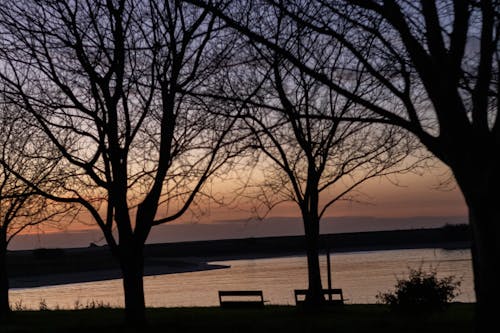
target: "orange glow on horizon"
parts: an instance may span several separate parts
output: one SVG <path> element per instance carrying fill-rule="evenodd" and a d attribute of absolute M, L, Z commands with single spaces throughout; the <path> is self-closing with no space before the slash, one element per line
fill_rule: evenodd
<path fill-rule="evenodd" d="M 360 217 L 360 216 L 385 218 L 399 218 L 421 216 L 467 216 L 467 208 L 461 193 L 456 186 L 448 190 L 436 189 L 442 178 L 438 172 L 429 172 L 422 176 L 411 174 L 398 176 L 399 187 L 385 179 L 375 179 L 363 185 L 360 190 L 363 194 L 358 197 L 360 201 L 340 201 L 331 206 L 323 217 Z M 223 221 L 253 219 L 257 217 L 252 211 L 250 204 L 244 200 L 240 200 L 236 207 L 221 206 L 211 203 L 204 207 L 201 207 L 194 212 L 188 212 L 177 221 L 170 224 L 189 223 L 209 224 Z M 21 234 L 27 235 L 56 233 L 69 230 L 75 232 L 98 229 L 97 225 L 90 221 L 88 214 L 82 212 L 77 221 L 63 228 L 59 228 L 49 224 L 25 231 Z M 300 211 L 294 202 L 285 202 L 273 208 L 265 217 L 269 218 L 278 217 L 300 217 Z M 225 188 L 229 190 L 224 195 L 228 198 L 232 190 L 231 184 L 223 184 L 217 186 L 218 193 L 222 194 Z"/>

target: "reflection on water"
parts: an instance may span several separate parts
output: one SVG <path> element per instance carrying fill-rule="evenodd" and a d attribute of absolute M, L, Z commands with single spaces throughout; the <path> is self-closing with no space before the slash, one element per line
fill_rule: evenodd
<path fill-rule="evenodd" d="M 307 287 L 306 257 L 301 256 L 277 258 L 213 262 L 213 264 L 229 265 L 231 268 L 185 273 L 144 277 L 146 304 L 151 307 L 207 306 L 218 306 L 217 290 L 258 289 L 263 291 L 268 304 L 294 304 L 293 290 Z M 472 267 L 470 250 L 416 249 L 414 250 L 400 250 L 342 253 L 332 255 L 332 281 L 334 288 L 342 288 L 348 303 L 375 303 L 378 292 L 392 289 L 397 278 L 408 276 L 408 267 L 417 268 L 421 266 L 427 271 L 433 268 L 437 270 L 439 276 L 453 275 L 462 279 L 461 294 L 456 300 L 466 302 L 474 302 Z M 40 308 L 40 302 L 44 303 L 50 308 L 75 308 L 76 303 L 83 305 L 95 301 L 113 306 L 123 306 L 123 296 L 121 280 L 110 280 L 98 282 L 82 283 L 58 286 L 24 289 L 11 291 L 11 305 L 16 304 L 35 309 Z M 321 262 L 324 283 L 326 288 L 326 260 L 323 256 Z"/>

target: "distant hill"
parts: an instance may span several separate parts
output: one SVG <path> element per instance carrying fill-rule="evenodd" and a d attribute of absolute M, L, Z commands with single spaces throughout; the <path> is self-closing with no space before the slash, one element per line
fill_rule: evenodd
<path fill-rule="evenodd" d="M 447 225 L 440 228 L 384 231 L 345 233 L 320 235 L 321 250 L 329 249 L 334 252 L 358 251 L 413 248 L 470 248 L 470 229 L 468 225 Z M 156 244 L 148 244 L 145 252 L 147 256 L 199 256 L 203 257 L 216 256 L 228 257 L 249 256 L 271 256 L 290 253 L 303 253 L 305 248 L 305 240 L 303 236 L 284 236 L 280 237 L 270 237 L 187 242 Z"/>
<path fill-rule="evenodd" d="M 147 243 L 172 243 L 192 241 L 273 237 L 302 235 L 304 231 L 300 218 L 280 217 L 274 217 L 263 220 L 225 220 L 208 223 L 194 223 L 185 222 L 162 225 L 154 228 L 149 237 Z M 467 218 L 462 216 L 419 216 L 399 218 L 365 217 L 350 217 L 324 217 L 321 223 L 321 234 L 328 234 L 396 230 L 420 229 L 422 228 L 429 229 L 442 227 L 448 224 L 462 224 L 467 222 Z M 96 229 L 72 230 L 51 233 L 44 233 L 29 235 L 20 235 L 15 238 L 8 248 L 12 250 L 30 249 L 43 247 L 52 248 L 87 247 L 91 242 L 100 245 L 104 244 L 102 233 Z"/>

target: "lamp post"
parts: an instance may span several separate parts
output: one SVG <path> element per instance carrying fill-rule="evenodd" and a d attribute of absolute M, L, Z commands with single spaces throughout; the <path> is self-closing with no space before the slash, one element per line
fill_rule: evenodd
<path fill-rule="evenodd" d="M 326 252 L 327 256 L 327 271 L 328 287 L 329 291 L 332 289 L 331 276 L 331 265 L 330 252 L 330 248 L 327 244 Z M 331 292 L 329 292 L 328 293 L 328 300 L 331 301 L 332 301 L 332 296 Z"/>

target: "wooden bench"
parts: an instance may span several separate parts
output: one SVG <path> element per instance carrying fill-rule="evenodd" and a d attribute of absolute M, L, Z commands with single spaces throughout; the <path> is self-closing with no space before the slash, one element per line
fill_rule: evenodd
<path fill-rule="evenodd" d="M 325 298 L 326 305 L 344 305 L 344 299 L 342 289 L 336 288 L 330 289 L 323 289 L 322 292 L 323 296 L 327 296 Z M 295 289 L 294 292 L 296 305 L 301 305 L 304 303 L 308 290 L 306 289 Z"/>
<path fill-rule="evenodd" d="M 220 306 L 224 308 L 235 308 L 258 307 L 263 307 L 264 303 L 263 292 L 260 290 L 246 290 L 240 291 L 242 290 L 234 290 L 230 291 L 218 291 Z"/>

